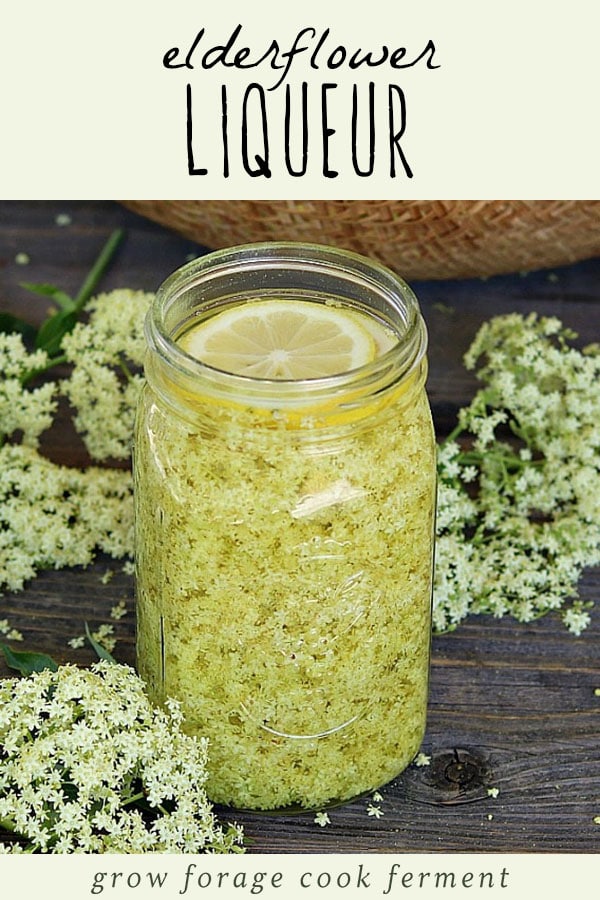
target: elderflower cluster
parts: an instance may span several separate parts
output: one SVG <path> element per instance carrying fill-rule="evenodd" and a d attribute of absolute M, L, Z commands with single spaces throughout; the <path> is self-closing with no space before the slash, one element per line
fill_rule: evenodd
<path fill-rule="evenodd" d="M 131 472 L 90 466 L 81 470 L 55 464 L 38 453 L 39 436 L 52 425 L 60 396 L 66 396 L 76 411 L 74 421 L 93 459 L 129 458 L 135 408 L 143 380 L 141 368 L 144 349 L 143 320 L 153 295 L 138 291 L 118 290 L 92 298 L 89 305 L 91 315 L 87 324 L 79 323 L 63 340 L 63 350 L 72 367 L 71 376 L 58 382 L 48 380 L 36 387 L 29 384 L 33 376 L 49 368 L 49 359 L 45 351 L 28 352 L 20 334 L 0 334 L 0 590 L 18 591 L 42 568 L 57 568 L 89 564 L 98 550 L 118 559 L 133 555 L 133 509 Z"/>
<path fill-rule="evenodd" d="M 125 556 L 133 553 L 133 509 L 131 476 L 129 472 L 92 467 L 80 470 L 53 463 L 28 446 L 7 444 L 0 447 L 0 589 L 18 590 L 42 568 L 58 568 L 90 564 L 97 549 L 115 557 Z"/>
<path fill-rule="evenodd" d="M 530 621 L 550 610 L 561 609 L 563 622 L 576 635 L 590 622 L 586 604 L 577 598 L 577 584 L 583 569 L 600 561 L 600 355 L 594 347 L 583 353 L 567 343 L 575 335 L 563 327 L 558 319 L 513 314 L 497 317 L 483 325 L 465 357 L 466 367 L 476 370 L 483 385 L 469 406 L 460 411 L 459 426 L 439 451 L 438 532 L 436 554 L 434 625 L 440 631 L 452 628 L 469 613 L 486 613 L 498 617 L 508 614 L 523 622 Z"/>
<path fill-rule="evenodd" d="M 176 702 L 168 701 L 163 711 L 150 706 L 143 683 L 128 666 L 100 662 L 86 670 L 65 664 L 56 671 L 44 670 L 24 678 L 0 680 L 0 826 L 20 839 L 16 843 L 0 845 L 2 852 L 83 853 L 196 852 L 241 852 L 242 832 L 238 826 L 220 827 L 205 792 L 207 741 L 190 737 L 181 731 L 182 717 Z"/>
<path fill-rule="evenodd" d="M 77 323 L 72 332 L 63 337 L 62 347 L 68 362 L 74 365 L 70 377 L 61 383 L 62 390 L 76 411 L 73 424 L 81 436 L 91 457 L 96 460 L 115 459 L 127 459 L 130 455 L 134 416 L 138 398 L 144 379 L 141 370 L 145 349 L 143 321 L 153 296 L 146 292 L 121 289 L 96 296 L 88 305 L 90 315 L 88 323 Z"/>
<path fill-rule="evenodd" d="M 55 385 L 50 382 L 34 389 L 27 389 L 23 383 L 31 374 L 44 369 L 48 363 L 47 353 L 40 350 L 30 353 L 26 348 L 20 334 L 8 334 L 0 333 L 0 440 L 16 431 L 22 432 L 22 443 L 27 446 L 37 447 L 41 433 L 51 426 L 57 406 Z"/>

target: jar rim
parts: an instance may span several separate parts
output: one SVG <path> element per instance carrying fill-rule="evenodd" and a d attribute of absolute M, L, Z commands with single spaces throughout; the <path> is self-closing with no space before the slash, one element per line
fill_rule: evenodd
<path fill-rule="evenodd" d="M 385 383 L 396 384 L 415 371 L 425 354 L 427 346 L 427 330 L 414 292 L 402 278 L 382 263 L 354 252 L 324 244 L 290 241 L 269 241 L 235 245 L 207 253 L 183 265 L 166 277 L 159 287 L 147 316 L 145 328 L 148 347 L 167 365 L 173 376 L 201 384 L 215 394 L 237 394 L 263 402 L 276 398 L 278 405 L 290 405 L 343 392 L 351 385 L 353 392 L 386 387 Z M 379 296 L 394 320 L 393 329 L 398 338 L 393 346 L 363 366 L 331 375 L 292 380 L 260 378 L 230 372 L 212 366 L 190 355 L 180 346 L 167 322 L 174 307 L 192 288 L 225 280 L 233 270 L 240 274 L 275 271 L 282 268 L 297 273 L 334 274 L 343 282 L 352 283 Z"/>

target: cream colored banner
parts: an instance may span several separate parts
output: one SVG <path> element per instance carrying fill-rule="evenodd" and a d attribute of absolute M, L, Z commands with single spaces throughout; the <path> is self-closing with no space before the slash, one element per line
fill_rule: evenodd
<path fill-rule="evenodd" d="M 393 0 L 367 0 L 352 4 L 322 0 L 202 3 L 180 0 L 155 5 L 137 0 L 107 0 L 93 4 L 72 0 L 22 0 L 3 11 L 3 46 L 0 61 L 2 108 L 0 195 L 6 199 L 156 198 L 267 199 L 315 198 L 380 199 L 409 198 L 594 198 L 600 195 L 596 43 L 599 21 L 598 3 L 585 0 L 560 4 L 537 0 Z"/>
<path fill-rule="evenodd" d="M 413 897 L 419 900 L 439 900 L 444 897 L 463 898 L 502 898 L 506 900 L 530 900 L 531 896 L 567 897 L 576 892 L 579 900 L 596 900 L 600 859 L 592 855 L 449 854 L 423 855 L 276 855 L 195 856 L 88 856 L 4 857 L 0 865 L 3 889 L 7 896 L 33 897 L 42 895 L 49 900 L 79 900 L 87 896 L 113 900 L 142 897 L 163 900 L 210 898 L 217 900 L 256 896 L 271 900 L 275 898 L 323 898 L 329 900 L 352 897 L 367 900 Z"/>

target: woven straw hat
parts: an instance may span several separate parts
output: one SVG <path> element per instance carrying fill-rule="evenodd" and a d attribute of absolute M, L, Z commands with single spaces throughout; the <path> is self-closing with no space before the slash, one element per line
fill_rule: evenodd
<path fill-rule="evenodd" d="M 361 201 L 328 200 L 250 201 L 149 200 L 145 201 L 121 201 L 125 206 L 211 249 L 243 243 L 270 240 L 291 240 L 329 244 L 358 252 L 378 259 L 408 279 L 431 279 L 485 276 L 561 265 L 600 255 L 600 201 L 541 200 Z"/>

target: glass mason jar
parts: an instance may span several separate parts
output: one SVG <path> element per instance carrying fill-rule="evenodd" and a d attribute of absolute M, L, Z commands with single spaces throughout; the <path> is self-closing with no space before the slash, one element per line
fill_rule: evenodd
<path fill-rule="evenodd" d="M 363 257 L 325 246 L 290 243 L 267 243 L 230 248 L 201 257 L 178 270 L 161 285 L 147 319 L 146 383 L 138 412 L 134 450 L 136 512 L 137 666 L 155 702 L 174 696 L 181 702 L 188 731 L 209 738 L 208 796 L 216 802 L 243 809 L 317 809 L 376 789 L 398 775 L 414 758 L 424 734 L 428 687 L 435 496 L 435 442 L 426 393 L 426 331 L 414 294 L 392 271 Z M 364 314 L 384 328 L 392 339 L 373 361 L 353 371 L 300 381 L 251 378 L 212 368 L 187 354 L 177 340 L 196 323 L 228 306 L 259 298 L 332 304 Z"/>

